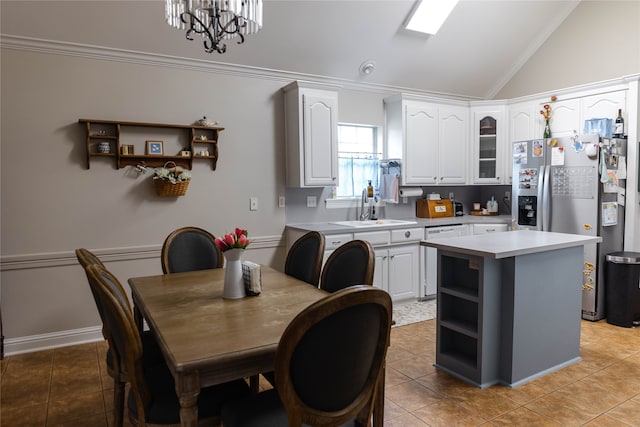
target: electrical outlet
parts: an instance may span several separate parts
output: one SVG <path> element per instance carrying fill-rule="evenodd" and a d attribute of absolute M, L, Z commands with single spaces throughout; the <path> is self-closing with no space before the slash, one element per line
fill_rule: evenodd
<path fill-rule="evenodd" d="M 251 197 L 250 200 L 250 211 L 257 211 L 258 209 L 258 198 L 256 197 Z"/>
<path fill-rule="evenodd" d="M 454 199 L 454 194 L 453 192 L 449 192 L 449 199 L 452 200 Z"/>
<path fill-rule="evenodd" d="M 278 207 L 280 208 L 284 208 L 285 206 L 285 196 L 279 196 L 278 201 Z"/>
<path fill-rule="evenodd" d="M 315 196 L 307 196 L 307 207 L 308 207 L 312 208 L 317 206 L 317 197 Z"/>
<path fill-rule="evenodd" d="M 504 196 L 505 201 L 509 202 L 511 199 L 511 192 L 509 191 L 505 191 Z"/>

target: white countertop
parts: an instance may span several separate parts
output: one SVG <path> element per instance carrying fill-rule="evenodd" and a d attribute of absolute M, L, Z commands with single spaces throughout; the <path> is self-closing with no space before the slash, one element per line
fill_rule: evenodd
<path fill-rule="evenodd" d="M 504 258 L 541 252 L 601 242 L 603 238 L 596 236 L 588 236 L 572 234 L 523 230 L 509 232 L 434 239 L 421 241 L 421 245 L 458 253 L 462 253 L 496 259 Z"/>
<path fill-rule="evenodd" d="M 511 224 L 511 215 L 483 216 L 464 215 L 460 216 L 430 219 L 426 218 L 393 218 L 398 219 L 416 221 L 416 224 L 363 227 L 359 228 L 350 227 L 333 224 L 330 222 L 304 223 L 294 223 L 286 224 L 287 228 L 295 229 L 305 231 L 317 231 L 326 234 L 333 234 L 355 232 L 376 230 L 409 228 L 422 227 L 433 227 L 460 224 L 484 223 L 491 224 Z"/>

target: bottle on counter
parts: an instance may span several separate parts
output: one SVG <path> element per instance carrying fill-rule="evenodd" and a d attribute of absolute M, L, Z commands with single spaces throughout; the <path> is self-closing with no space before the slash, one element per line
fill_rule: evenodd
<path fill-rule="evenodd" d="M 616 119 L 615 120 L 613 136 L 615 138 L 623 138 L 624 136 L 624 118 L 623 120 L 621 109 L 618 109 L 618 115 Z"/>
<path fill-rule="evenodd" d="M 367 196 L 370 197 L 374 197 L 374 192 L 371 180 L 368 181 L 367 192 Z"/>

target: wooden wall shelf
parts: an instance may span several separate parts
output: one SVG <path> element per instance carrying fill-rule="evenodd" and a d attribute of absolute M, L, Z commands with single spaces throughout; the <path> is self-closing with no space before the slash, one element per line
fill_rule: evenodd
<path fill-rule="evenodd" d="M 135 166 L 142 163 L 148 167 L 159 167 L 170 161 L 175 162 L 177 166 L 190 170 L 194 159 L 209 160 L 212 166 L 212 170 L 216 170 L 218 156 L 218 144 L 219 132 L 225 128 L 205 126 L 139 122 L 117 121 L 89 119 L 78 119 L 79 123 L 84 124 L 86 131 L 86 167 L 90 169 L 90 161 L 92 157 L 108 157 L 115 158 L 116 169 L 128 166 Z M 186 140 L 189 145 L 190 151 L 188 156 L 172 155 L 127 154 L 123 154 L 122 135 L 134 130 L 134 128 L 155 128 L 156 133 L 165 129 L 184 131 Z M 99 152 L 99 143 L 109 143 L 109 152 Z M 145 150 L 145 139 L 141 141 L 136 141 L 138 150 Z M 203 151 L 207 151 L 209 155 L 199 155 Z"/>

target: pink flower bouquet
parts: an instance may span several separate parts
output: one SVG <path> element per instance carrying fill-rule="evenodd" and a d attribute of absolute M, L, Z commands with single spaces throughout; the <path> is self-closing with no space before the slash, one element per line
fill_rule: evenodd
<path fill-rule="evenodd" d="M 224 252 L 230 249 L 245 249 L 250 243 L 247 230 L 236 228 L 235 231 L 227 234 L 222 238 L 216 238 L 215 241 L 216 246 L 223 252 Z"/>

